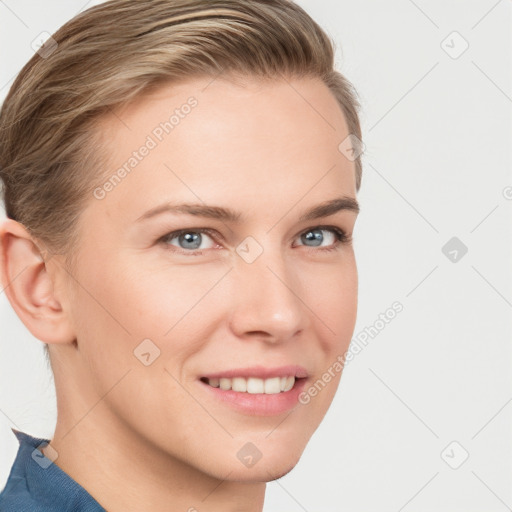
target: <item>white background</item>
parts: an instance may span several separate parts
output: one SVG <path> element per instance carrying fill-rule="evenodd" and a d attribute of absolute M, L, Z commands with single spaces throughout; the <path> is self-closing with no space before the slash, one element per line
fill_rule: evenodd
<path fill-rule="evenodd" d="M 499 512 L 512 508 L 512 347 L 512 199 L 511 147 L 512 79 L 512 1 L 370 0 L 298 0 L 338 43 L 337 66 L 354 84 L 362 101 L 363 139 L 366 145 L 362 186 L 358 198 L 362 207 L 354 235 L 359 274 L 359 309 L 354 339 L 398 300 L 405 309 L 374 336 L 345 369 L 337 396 L 295 469 L 282 479 L 268 484 L 264 512 L 406 511 Z M 31 336 L 12 310 L 4 293 L 0 293 L 0 489 L 6 480 L 19 444 L 9 427 L 50 439 L 57 419 L 52 377 L 46 371 L 41 342 Z M 0 101 L 4 98 L 15 76 L 32 54 L 31 43 L 42 31 L 52 33 L 82 9 L 101 2 L 2 0 L 0 8 Z M 469 249 L 457 262 L 450 261 L 441 248 L 455 236 Z M 465 449 L 470 457 L 456 470 L 445 461 L 455 466 Z M 462 48 L 463 37 L 470 47 L 457 58 L 451 58 Z"/>

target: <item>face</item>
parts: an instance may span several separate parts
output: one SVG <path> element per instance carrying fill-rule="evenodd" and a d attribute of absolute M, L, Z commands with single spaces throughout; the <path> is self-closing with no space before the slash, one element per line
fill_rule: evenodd
<path fill-rule="evenodd" d="M 199 79 L 164 87 L 103 120 L 101 127 L 109 148 L 110 157 L 105 184 L 94 190 L 79 222 L 80 237 L 74 279 L 69 279 L 68 311 L 76 334 L 77 349 L 62 351 L 55 371 L 73 375 L 84 401 L 92 403 L 103 397 L 95 419 L 108 434 L 129 437 L 215 478 L 265 482 L 287 473 L 296 463 L 330 405 L 341 377 L 339 358 L 347 349 L 354 329 L 357 306 L 357 268 L 350 239 L 358 213 L 347 206 L 356 197 L 355 166 L 337 147 L 349 135 L 347 124 L 332 94 L 318 79 L 262 82 L 249 78 L 242 86 L 223 79 Z"/>

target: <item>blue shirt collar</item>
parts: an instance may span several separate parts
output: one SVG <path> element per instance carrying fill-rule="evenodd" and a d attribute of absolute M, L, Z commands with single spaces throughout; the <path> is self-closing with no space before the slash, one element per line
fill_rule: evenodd
<path fill-rule="evenodd" d="M 87 491 L 39 450 L 49 443 L 49 439 L 34 437 L 26 433 L 11 428 L 18 440 L 20 445 L 6 484 L 0 495 L 0 511 L 11 511 L 30 510 L 36 512 L 41 509 L 46 512 L 53 511 L 73 510 L 78 512 L 107 512 Z"/>

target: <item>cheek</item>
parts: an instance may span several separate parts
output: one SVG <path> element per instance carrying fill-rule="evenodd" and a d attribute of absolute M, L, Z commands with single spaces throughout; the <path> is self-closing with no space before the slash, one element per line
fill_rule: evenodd
<path fill-rule="evenodd" d="M 90 268 L 78 278 L 80 282 L 73 305 L 84 374 L 97 395 L 105 398 L 101 401 L 119 417 L 143 429 L 158 431 L 158 425 L 169 425 L 176 428 L 176 438 L 188 431 L 176 411 L 193 410 L 197 415 L 198 407 L 179 383 L 182 379 L 181 370 L 182 364 L 194 349 L 190 341 L 194 339 L 191 331 L 198 326 L 191 321 L 192 313 L 190 306 L 205 292 L 194 288 L 186 279 L 174 280 L 170 277 L 163 281 L 163 272 L 138 272 L 127 266 L 109 259 L 109 264 Z M 150 425 L 142 418 L 151 418 Z M 169 275 L 179 273 L 168 271 Z"/>
<path fill-rule="evenodd" d="M 356 266 L 352 251 L 351 250 L 339 265 L 331 264 L 316 268 L 314 272 L 309 268 L 300 275 L 308 276 L 302 280 L 304 300 L 311 312 L 310 316 L 317 327 L 317 333 L 322 333 L 326 335 L 321 337 L 324 349 L 329 354 L 338 353 L 348 346 L 354 330 L 357 314 L 358 292 L 358 278 Z"/>
<path fill-rule="evenodd" d="M 135 259 L 117 260 L 105 258 L 108 264 L 94 267 L 80 277 L 85 286 L 80 290 L 77 305 L 78 321 L 82 323 L 79 332 L 88 337 L 87 344 L 105 358 L 115 359 L 117 365 L 133 364 L 134 351 L 145 338 L 152 340 L 164 356 L 166 351 L 172 353 L 172 360 L 179 360 L 198 349 L 196 345 L 203 337 L 199 335 L 214 321 L 220 310 L 220 303 L 212 299 L 209 293 L 226 270 L 217 268 L 216 271 L 198 266 L 175 265 L 162 268 L 162 264 L 141 266 Z"/>

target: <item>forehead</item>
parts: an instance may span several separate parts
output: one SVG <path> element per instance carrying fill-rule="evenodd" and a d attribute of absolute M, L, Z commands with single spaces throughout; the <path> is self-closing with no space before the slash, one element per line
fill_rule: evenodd
<path fill-rule="evenodd" d="M 121 180 L 115 178 L 102 206 L 124 210 L 129 203 L 131 211 L 152 207 L 157 199 L 200 200 L 209 203 L 222 204 L 228 201 L 241 207 L 253 198 L 265 195 L 270 203 L 297 200 L 308 191 L 312 200 L 317 196 L 323 200 L 327 189 L 355 196 L 355 165 L 339 151 L 338 146 L 349 134 L 346 121 L 333 95 L 319 79 L 312 78 L 263 81 L 251 79 L 236 83 L 226 79 L 208 77 L 162 87 L 107 116 L 100 126 L 110 156 L 106 177 L 122 174 Z"/>

